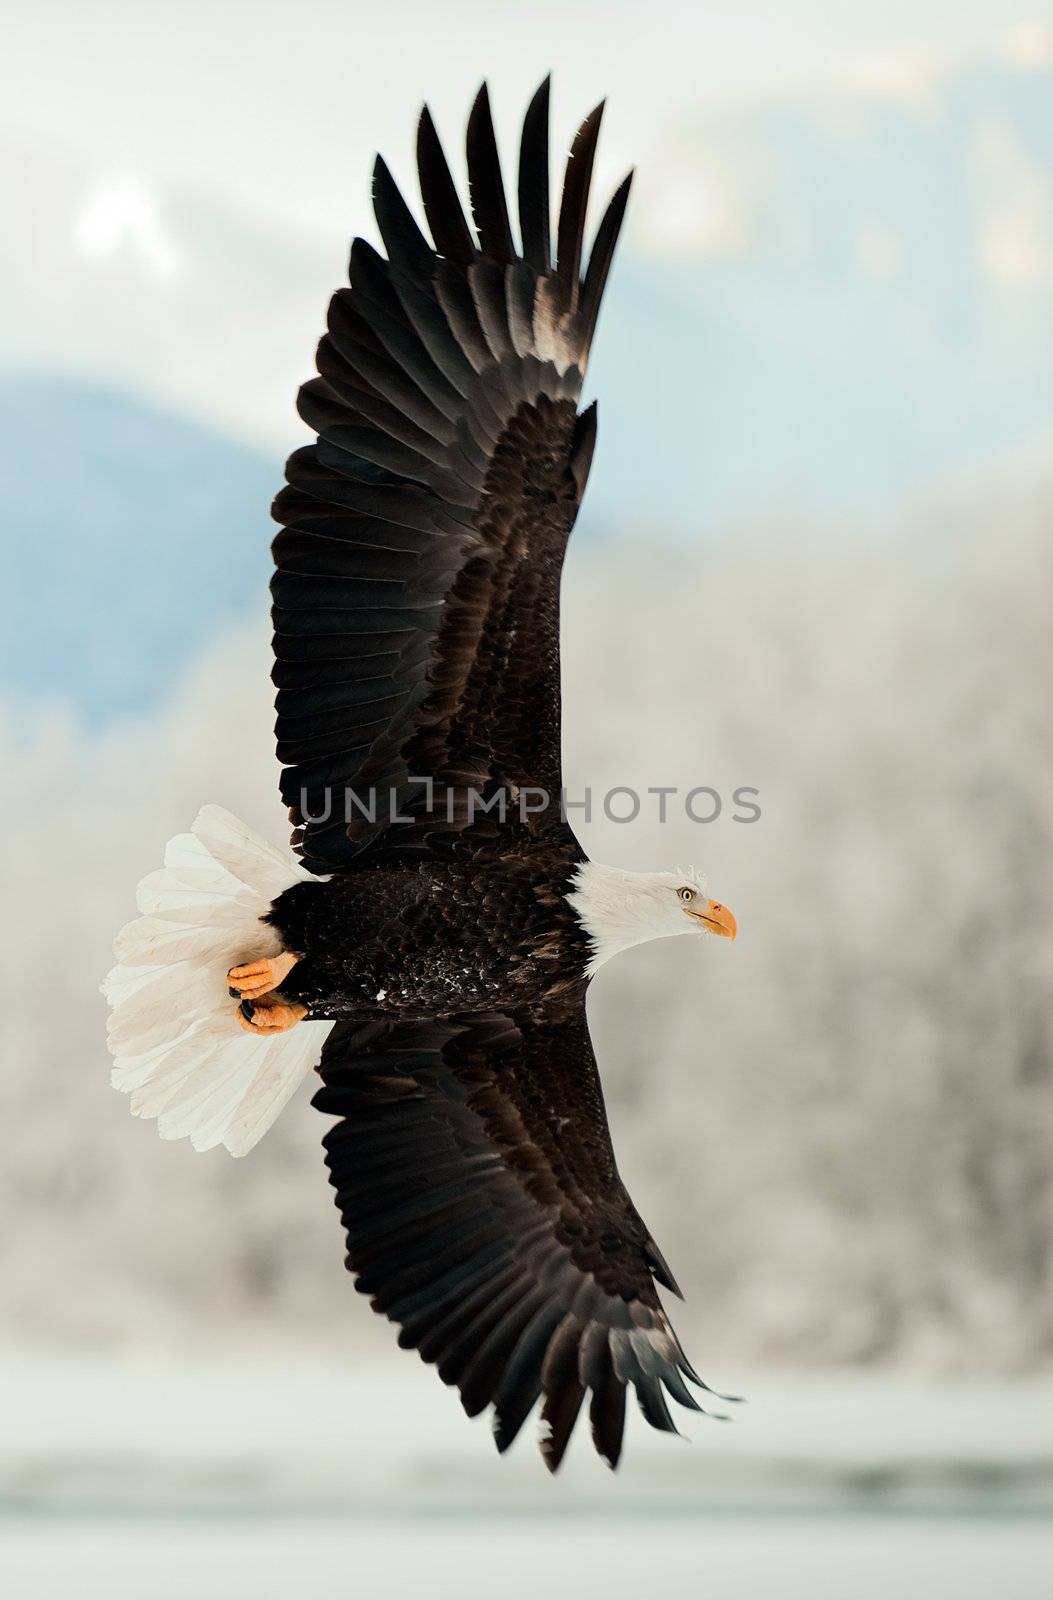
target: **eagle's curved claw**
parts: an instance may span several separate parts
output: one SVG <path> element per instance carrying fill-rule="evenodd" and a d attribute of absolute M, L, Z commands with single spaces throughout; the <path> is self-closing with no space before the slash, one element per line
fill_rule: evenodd
<path fill-rule="evenodd" d="M 273 958 L 263 958 L 247 964 L 231 968 L 227 974 L 229 991 L 233 997 L 253 998 L 269 993 L 278 988 L 299 959 L 286 951 Z"/>
<path fill-rule="evenodd" d="M 300 1002 L 290 1002 L 265 997 L 257 1000 L 243 1000 L 238 1008 L 237 1021 L 242 1030 L 257 1036 L 267 1036 L 289 1030 L 307 1014 L 307 1007 Z"/>

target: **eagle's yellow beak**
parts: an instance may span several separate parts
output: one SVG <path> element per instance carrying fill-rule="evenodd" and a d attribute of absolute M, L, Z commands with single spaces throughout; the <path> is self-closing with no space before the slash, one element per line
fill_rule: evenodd
<path fill-rule="evenodd" d="M 729 909 L 721 904 L 711 900 L 703 903 L 699 906 L 684 906 L 685 914 L 701 922 L 711 933 L 734 940 L 737 933 L 737 925 L 735 917 Z"/>

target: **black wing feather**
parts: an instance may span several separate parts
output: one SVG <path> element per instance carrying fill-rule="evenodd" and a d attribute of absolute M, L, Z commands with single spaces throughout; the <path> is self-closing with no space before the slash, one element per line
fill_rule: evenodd
<path fill-rule="evenodd" d="M 559 217 L 557 240 L 557 275 L 561 284 L 566 310 L 573 311 L 576 307 L 580 286 L 579 279 L 592 171 L 604 106 L 602 101 L 582 123 L 574 140 L 568 160 Z"/>
<path fill-rule="evenodd" d="M 336 1024 L 324 1048 L 316 1107 L 341 1119 L 324 1138 L 330 1174 L 347 1234 L 349 1269 L 375 1309 L 400 1325 L 399 1343 L 437 1366 L 442 1381 L 456 1385 L 471 1416 L 492 1405 L 496 1447 L 506 1450 L 540 1400 L 543 1459 L 557 1469 L 586 1397 L 596 1449 L 613 1467 L 621 1454 L 627 1386 L 633 1388 L 646 1421 L 662 1431 L 676 1431 L 662 1389 L 687 1407 L 700 1410 L 683 1379 L 696 1380 L 658 1301 L 652 1263 L 653 1242 L 618 1178 L 582 1003 L 550 1015 L 481 1014 L 438 1021 Z"/>
<path fill-rule="evenodd" d="M 580 312 L 583 328 L 583 337 L 586 348 L 591 345 L 602 298 L 617 241 L 624 218 L 634 174 L 630 172 L 622 182 L 609 203 L 600 224 L 591 250 L 580 301 Z"/>
<path fill-rule="evenodd" d="M 574 143 L 560 215 L 558 268 L 549 259 L 548 84 L 545 80 L 527 111 L 518 170 L 523 256 L 516 254 L 485 86 L 468 119 L 467 159 L 475 239 L 427 107 L 418 126 L 418 167 L 430 244 L 381 158 L 374 168 L 373 199 L 386 258 L 360 239 L 351 248 L 348 288 L 336 290 L 317 354 L 318 374 L 300 393 L 300 414 L 319 435 L 316 443 L 294 453 L 273 512 L 286 530 L 275 539 L 274 638 L 278 749 L 285 766 L 280 785 L 294 824 L 293 842 L 309 867 L 321 873 L 444 851 L 488 848 L 494 830 L 467 829 L 470 789 L 560 787 L 559 584 L 566 544 L 585 485 L 595 437 L 595 409 L 575 419 L 589 342 L 625 203 L 624 184 L 602 222 L 584 284 L 580 280 L 586 209 L 600 113 L 587 118 Z M 411 824 L 310 822 L 307 817 L 345 813 L 343 789 L 392 796 Z M 530 831 L 565 829 L 553 807 L 520 824 Z M 441 815 L 427 814 L 421 776 L 448 802 Z"/>
<path fill-rule="evenodd" d="M 418 126 L 417 158 L 422 200 L 436 249 L 439 254 L 465 266 L 476 257 L 476 247 L 464 216 L 451 173 L 429 110 L 426 104 L 422 109 Z"/>
<path fill-rule="evenodd" d="M 548 274 L 551 264 L 549 180 L 549 112 L 550 78 L 546 77 L 535 93 L 524 118 L 520 151 L 518 192 L 520 223 L 524 258 L 538 274 Z"/>
<path fill-rule="evenodd" d="M 373 192 L 374 212 L 390 261 L 412 276 L 417 276 L 425 284 L 429 282 L 434 268 L 434 254 L 398 188 L 383 158 L 377 154 L 373 174 Z"/>
<path fill-rule="evenodd" d="M 487 86 L 483 83 L 471 110 L 467 133 L 467 159 L 472 210 L 482 252 L 500 263 L 510 264 L 516 259 Z"/>

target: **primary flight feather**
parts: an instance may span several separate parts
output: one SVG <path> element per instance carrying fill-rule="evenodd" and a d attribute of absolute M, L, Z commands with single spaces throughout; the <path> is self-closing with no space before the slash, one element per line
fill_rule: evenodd
<path fill-rule="evenodd" d="M 602 106 L 585 119 L 570 149 L 552 250 L 546 81 L 526 112 L 519 160 L 517 249 L 484 86 L 467 124 L 468 221 L 428 109 L 419 118 L 417 158 L 429 242 L 379 157 L 372 185 L 383 254 L 356 238 L 347 286 L 334 293 L 313 379 L 301 388 L 298 408 L 318 439 L 291 456 L 275 513 L 273 600 L 277 748 L 297 859 L 267 844 L 221 808 L 207 806 L 139 890 L 140 917 L 121 932 L 107 986 L 115 1083 L 165 1136 L 244 1153 L 261 1137 L 312 1066 L 323 1081 L 313 1103 L 337 1119 L 323 1140 L 356 1286 L 460 1395 L 470 1415 L 492 1406 L 495 1441 L 504 1451 L 540 1401 L 542 1456 L 556 1468 L 585 1405 L 596 1449 L 613 1467 L 621 1454 L 627 1388 L 653 1427 L 675 1432 L 666 1397 L 700 1410 L 687 1382 L 701 1386 L 663 1312 L 655 1284 L 680 1292 L 617 1173 L 585 1011 L 587 982 L 607 958 L 645 939 L 689 932 L 735 937 L 735 920 L 692 873 L 633 873 L 589 862 L 562 814 L 559 591 L 564 552 L 590 472 L 597 409 L 576 406 L 629 190 L 627 177 L 608 204 L 583 267 L 587 203 Z"/>

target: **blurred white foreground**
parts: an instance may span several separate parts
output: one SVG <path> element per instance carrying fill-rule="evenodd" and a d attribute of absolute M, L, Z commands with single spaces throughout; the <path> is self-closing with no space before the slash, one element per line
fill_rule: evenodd
<path fill-rule="evenodd" d="M 85 1596 L 247 1600 L 270 1594 L 411 1593 L 424 1581 L 430 1596 L 510 1595 L 641 1594 L 659 1577 L 666 1596 L 842 1595 L 869 1596 L 1046 1597 L 1053 1556 L 1052 1380 L 929 1382 L 862 1375 L 754 1377 L 732 1427 L 690 1418 L 692 1444 L 659 1438 L 631 1419 L 625 1466 L 614 1477 L 592 1457 L 583 1428 L 558 1479 L 548 1478 L 528 1436 L 501 1462 L 485 1436 L 485 1422 L 467 1423 L 454 1396 L 411 1358 L 350 1371 L 332 1362 L 291 1368 L 271 1360 L 125 1363 L 9 1355 L 0 1368 L 0 1409 L 6 1420 L 0 1456 L 4 1593 L 16 1600 L 77 1592 Z"/>
<path fill-rule="evenodd" d="M 338 1594 L 428 1595 L 429 1600 L 468 1600 L 500 1594 L 510 1600 L 553 1600 L 601 1593 L 614 1600 L 660 1592 L 665 1600 L 772 1600 L 814 1600 L 820 1596 L 851 1596 L 853 1600 L 937 1600 L 953 1595 L 956 1600 L 1048 1600 L 1053 1534 L 1048 1523 L 974 1523 L 926 1518 L 896 1521 L 853 1516 L 832 1520 L 802 1515 L 772 1519 L 750 1516 L 676 1521 L 659 1514 L 628 1519 L 495 1516 L 421 1523 L 400 1515 L 377 1521 L 323 1522 L 300 1518 L 288 1522 L 147 1520 L 128 1523 L 77 1520 L 57 1528 L 37 1522 L 18 1523 L 5 1532 L 8 1600 L 40 1600 L 75 1592 L 85 1600 L 185 1600 L 252 1600 L 286 1594 L 309 1600 Z"/>

